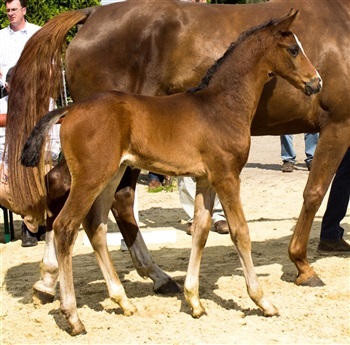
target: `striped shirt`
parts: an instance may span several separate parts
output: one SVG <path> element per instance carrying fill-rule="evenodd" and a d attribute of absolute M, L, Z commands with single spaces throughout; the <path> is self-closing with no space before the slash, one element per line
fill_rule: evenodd
<path fill-rule="evenodd" d="M 26 43 L 33 34 L 40 29 L 40 26 L 35 25 L 31 23 L 26 22 L 25 28 L 19 31 L 13 31 L 10 26 L 5 27 L 5 28 L 0 30 L 0 68 L 2 72 L 2 77 L 0 81 L 0 85 L 4 85 L 6 77 L 7 71 L 16 64 Z"/>

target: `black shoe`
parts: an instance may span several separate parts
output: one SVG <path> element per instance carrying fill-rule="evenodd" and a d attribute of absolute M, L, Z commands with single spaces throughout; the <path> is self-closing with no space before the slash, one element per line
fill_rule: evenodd
<path fill-rule="evenodd" d="M 21 246 L 24 247 L 30 247 L 35 246 L 39 243 L 38 242 L 36 234 L 31 233 L 28 229 L 24 223 L 22 223 L 22 242 Z"/>
<path fill-rule="evenodd" d="M 45 241 L 46 227 L 47 226 L 39 226 L 38 230 L 39 231 L 35 234 L 38 241 Z"/>
<path fill-rule="evenodd" d="M 333 242 L 321 241 L 320 242 L 318 246 L 317 251 L 319 254 L 328 255 L 349 255 L 350 253 L 350 245 L 342 238 L 341 240 L 337 242 Z"/>

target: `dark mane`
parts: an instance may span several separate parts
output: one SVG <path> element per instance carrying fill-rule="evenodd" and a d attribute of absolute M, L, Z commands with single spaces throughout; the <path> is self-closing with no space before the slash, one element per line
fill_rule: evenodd
<path fill-rule="evenodd" d="M 235 48 L 238 45 L 248 37 L 254 34 L 258 31 L 267 27 L 274 25 L 278 19 L 272 19 L 255 27 L 253 27 L 241 33 L 236 41 L 231 43 L 228 48 L 225 52 L 207 71 L 205 75 L 198 86 L 190 89 L 186 92 L 193 93 L 197 91 L 201 90 L 207 87 L 211 79 L 225 59 L 226 59 Z"/>

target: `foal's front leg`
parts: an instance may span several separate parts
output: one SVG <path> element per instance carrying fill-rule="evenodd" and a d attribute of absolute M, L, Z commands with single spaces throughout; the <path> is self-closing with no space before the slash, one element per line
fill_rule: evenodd
<path fill-rule="evenodd" d="M 261 286 L 256 275 L 251 255 L 251 244 L 248 226 L 244 214 L 240 198 L 240 185 L 239 176 L 235 177 L 231 175 L 226 177 L 225 181 L 220 181 L 220 184 L 215 187 L 221 202 L 226 216 L 230 231 L 230 236 L 236 247 L 243 270 L 248 293 L 251 298 L 263 311 L 265 316 L 271 316 L 279 314 L 277 308 L 266 299 Z"/>
<path fill-rule="evenodd" d="M 211 219 L 215 198 L 215 192 L 209 185 L 205 179 L 197 179 L 194 216 L 192 236 L 192 246 L 184 288 L 185 297 L 191 309 L 193 317 L 197 318 L 204 314 L 205 314 L 205 309 L 200 300 L 199 295 L 199 275 L 201 259 L 202 255 L 208 236 L 211 224 Z"/>

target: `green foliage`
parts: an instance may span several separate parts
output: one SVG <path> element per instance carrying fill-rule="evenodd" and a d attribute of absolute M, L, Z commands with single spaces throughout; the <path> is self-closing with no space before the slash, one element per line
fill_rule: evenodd
<path fill-rule="evenodd" d="M 73 10 L 95 6 L 100 5 L 100 0 L 36 0 L 28 0 L 26 19 L 30 22 L 37 25 L 42 26 L 51 18 L 62 12 L 69 10 Z M 0 28 L 4 28 L 9 24 L 7 16 L 5 10 L 5 2 L 2 0 L 0 8 Z M 74 35 L 76 30 L 71 30 L 68 40 L 69 42 Z"/>
<path fill-rule="evenodd" d="M 269 0 L 207 0 L 208 3 L 225 4 L 243 4 L 258 3 L 267 1 Z"/>

